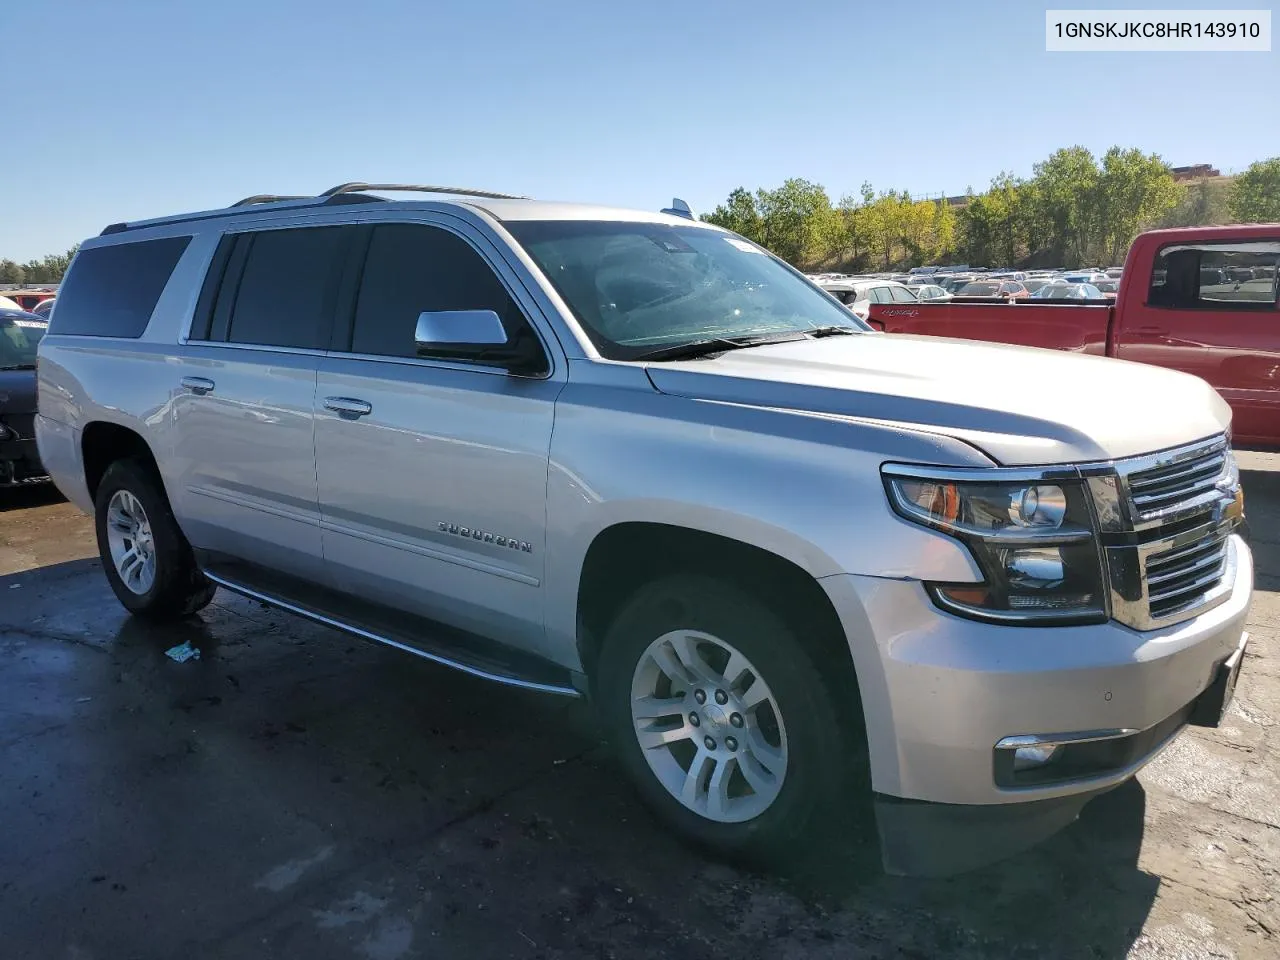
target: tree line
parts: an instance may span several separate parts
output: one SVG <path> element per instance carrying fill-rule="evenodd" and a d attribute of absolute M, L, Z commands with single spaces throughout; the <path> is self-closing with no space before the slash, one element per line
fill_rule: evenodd
<path fill-rule="evenodd" d="M 964 263 L 975 266 L 1074 267 L 1120 265 L 1134 236 L 1146 228 L 1246 222 L 1280 222 L 1280 157 L 1257 162 L 1237 177 L 1176 182 L 1168 165 L 1157 155 L 1114 146 L 1099 159 L 1083 146 L 1060 149 L 1034 167 L 1030 179 L 1002 171 L 983 193 L 968 192 L 963 203 L 912 198 L 907 191 L 876 191 L 870 183 L 833 203 L 823 186 L 801 178 L 791 178 L 775 189 L 736 189 L 703 220 L 731 229 L 761 244 L 801 269 L 853 272 L 897 270 L 927 264 Z"/>
<path fill-rule="evenodd" d="M 877 190 L 864 181 L 858 194 L 844 196 L 834 204 L 823 186 L 801 178 L 789 179 L 775 189 L 734 189 L 723 204 L 701 218 L 744 235 L 802 269 L 848 271 L 893 270 L 928 264 L 966 263 L 975 266 L 1082 266 L 1119 264 L 1133 238 L 1145 228 L 1246 222 L 1280 222 L 1280 156 L 1258 162 L 1236 177 L 1176 183 L 1167 164 L 1157 155 L 1114 146 L 1099 160 L 1083 146 L 1060 149 L 1035 166 L 1029 180 L 1002 171 L 982 194 L 969 190 L 963 203 L 954 206 L 946 200 L 913 199 L 907 191 Z M 23 263 L 0 258 L 0 283 L 37 284 L 60 281 L 77 247 Z"/>
<path fill-rule="evenodd" d="M 38 260 L 32 259 L 23 264 L 10 259 L 0 259 L 0 283 L 11 284 L 36 285 L 60 282 L 78 248 L 78 244 L 62 254 L 50 254 Z"/>

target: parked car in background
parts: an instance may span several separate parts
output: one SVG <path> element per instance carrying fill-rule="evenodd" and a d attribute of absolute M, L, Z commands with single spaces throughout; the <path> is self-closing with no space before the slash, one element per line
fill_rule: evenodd
<path fill-rule="evenodd" d="M 1094 285 L 1097 289 L 1105 298 L 1113 300 L 1116 298 L 1119 288 L 1120 282 L 1117 278 L 1099 281 Z"/>
<path fill-rule="evenodd" d="M 952 299 L 953 295 L 940 285 L 934 284 L 925 284 L 918 286 L 912 288 L 918 301 L 943 301 Z"/>
<path fill-rule="evenodd" d="M 1044 276 L 1040 277 L 1030 277 L 1022 282 L 1028 292 L 1028 296 L 1034 295 L 1040 288 L 1049 283 L 1054 279 L 1049 276 Z"/>
<path fill-rule="evenodd" d="M 1009 280 L 998 281 L 994 280 L 975 280 L 966 284 L 955 292 L 956 297 L 1000 297 L 1006 299 L 1019 299 L 1028 296 L 1027 288 L 1020 282 Z"/>
<path fill-rule="evenodd" d="M 866 319 L 871 303 L 909 303 L 918 302 L 913 288 L 893 280 L 879 279 L 868 280 L 846 280 L 828 281 L 819 285 L 835 296 L 860 318 Z"/>
<path fill-rule="evenodd" d="M 40 462 L 35 434 L 37 346 L 47 331 L 47 324 L 37 316 L 24 310 L 0 309 L 0 489 L 47 481 L 48 477 Z"/>
<path fill-rule="evenodd" d="M 1098 287 L 1091 283 L 1079 282 L 1054 281 L 1041 286 L 1031 297 L 1035 299 L 1044 299 L 1057 300 L 1064 299 L 1087 300 L 1098 300 L 1105 299 Z"/>
<path fill-rule="evenodd" d="M 1123 273 L 1123 267 L 1108 267 L 1105 272 L 1108 277 L 1114 279 L 1119 279 Z"/>
<path fill-rule="evenodd" d="M 56 297 L 51 297 L 36 304 L 30 311 L 48 321 L 56 301 Z"/>
<path fill-rule="evenodd" d="M 870 323 L 887 331 L 989 340 L 1099 354 L 1166 367 L 1197 375 L 1216 388 L 1233 410 L 1233 432 L 1237 442 L 1280 447 L 1280 309 L 1277 304 L 1276 274 L 1280 261 L 1280 224 L 1253 224 L 1159 230 L 1139 235 L 1129 251 L 1114 302 L 1055 304 L 1043 300 L 1053 285 L 1042 287 L 1035 297 L 1012 307 L 973 303 L 918 304 L 914 310 L 896 312 L 872 306 Z M 1226 271 L 1246 268 L 1256 277 L 1244 283 L 1226 280 Z M 1116 396 L 1117 411 L 1131 398 Z"/>
<path fill-rule="evenodd" d="M 977 275 L 970 273 L 959 273 L 949 275 L 939 280 L 939 285 L 949 292 L 953 294 L 968 283 L 978 279 Z"/>
<path fill-rule="evenodd" d="M 6 290 L 1 293 L 5 298 L 17 304 L 18 309 L 29 311 L 40 302 L 49 298 L 54 295 L 54 291 L 49 288 L 32 287 L 24 289 L 12 290 Z"/>
<path fill-rule="evenodd" d="M 1062 278 L 1065 282 L 1073 284 L 1094 284 L 1110 278 L 1103 272 L 1090 270 L 1090 271 L 1067 272 Z"/>

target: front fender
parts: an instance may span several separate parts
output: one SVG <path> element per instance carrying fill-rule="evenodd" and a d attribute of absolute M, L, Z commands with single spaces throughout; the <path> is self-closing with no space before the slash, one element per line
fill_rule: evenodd
<path fill-rule="evenodd" d="M 578 589 L 584 560 L 594 539 L 615 524 L 637 522 L 665 524 L 737 540 L 788 560 L 816 579 L 844 573 L 967 582 L 981 579 L 970 553 L 957 541 L 901 520 L 888 508 L 879 466 L 887 460 L 985 466 L 991 463 L 962 441 L 880 425 L 669 396 L 644 389 L 618 389 L 570 384 L 559 399 L 551 448 L 547 509 L 546 624 L 551 647 L 576 658 Z"/>

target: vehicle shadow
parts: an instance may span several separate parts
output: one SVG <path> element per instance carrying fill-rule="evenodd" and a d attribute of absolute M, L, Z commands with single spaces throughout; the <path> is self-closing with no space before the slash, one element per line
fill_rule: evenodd
<path fill-rule="evenodd" d="M 1146 796 L 1140 782 L 1132 780 L 1088 804 L 1077 821 L 1062 832 L 1027 851 L 978 870 L 942 879 L 887 877 L 867 851 L 828 849 L 823 858 L 786 878 L 805 902 L 827 914 L 836 930 L 847 924 L 862 925 L 870 918 L 887 918 L 885 935 L 901 955 L 939 957 L 953 955 L 1056 957 L 1126 957 L 1153 907 L 1160 880 L 1137 866 L 1143 837 Z"/>
<path fill-rule="evenodd" d="M 48 506 L 63 502 L 66 500 L 53 483 L 39 483 L 4 490 L 0 490 L 0 513 L 16 510 Z"/>
<path fill-rule="evenodd" d="M 1259 524 L 1258 518 L 1280 516 L 1280 472 L 1242 469 L 1240 473 L 1245 495 L 1246 536 L 1254 556 L 1256 583 L 1263 589 L 1280 590 L 1280 534 L 1272 527 Z"/>

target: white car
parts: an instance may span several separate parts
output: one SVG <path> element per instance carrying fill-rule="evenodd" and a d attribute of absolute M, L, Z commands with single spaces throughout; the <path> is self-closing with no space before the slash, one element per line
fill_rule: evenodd
<path fill-rule="evenodd" d="M 870 303 L 913 303 L 919 300 L 916 289 L 899 282 L 885 279 L 869 279 L 865 280 L 850 280 L 828 281 L 819 285 L 842 301 L 855 315 L 864 320 L 868 317 Z"/>
<path fill-rule="evenodd" d="M 953 294 L 937 284 L 927 284 L 916 287 L 912 287 L 919 301 L 945 301 L 953 299 Z"/>

